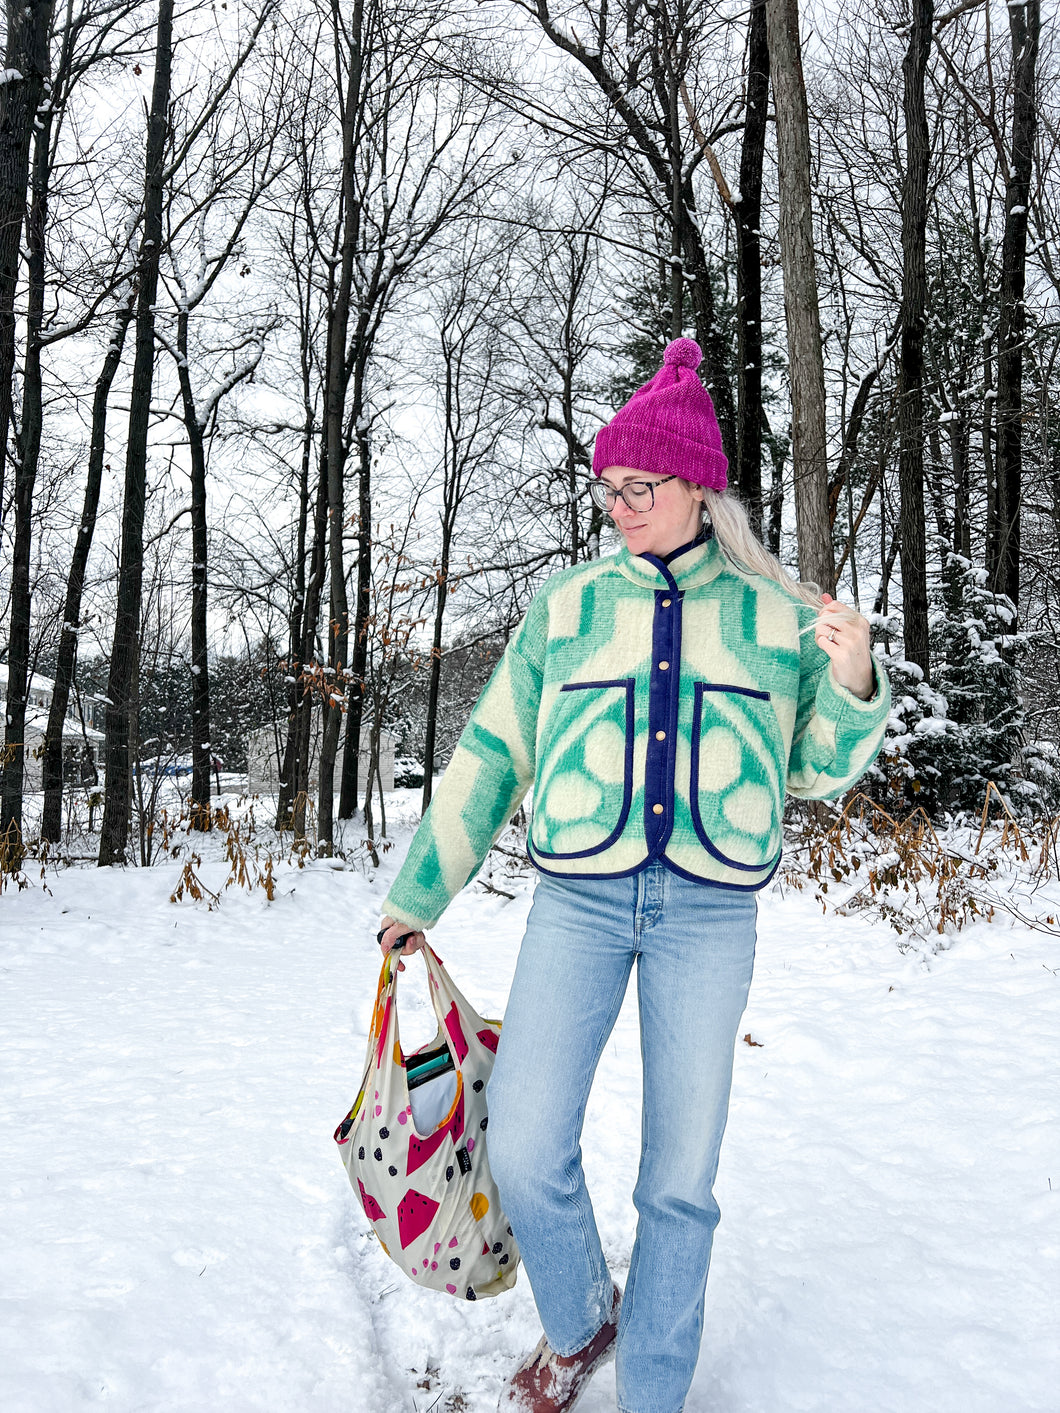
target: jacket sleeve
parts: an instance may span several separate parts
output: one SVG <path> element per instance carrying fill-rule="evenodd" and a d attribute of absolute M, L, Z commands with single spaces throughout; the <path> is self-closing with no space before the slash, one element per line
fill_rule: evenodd
<path fill-rule="evenodd" d="M 456 894 L 476 875 L 490 849 L 529 789 L 535 772 L 537 718 L 541 692 L 545 608 L 534 603 L 504 653 L 475 706 L 382 908 L 384 913 L 419 930 L 433 927 Z"/>
<path fill-rule="evenodd" d="M 828 656 L 817 645 L 812 634 L 804 634 L 799 702 L 788 767 L 787 792 L 802 798 L 831 799 L 843 793 L 863 775 L 877 755 L 882 743 L 890 708 L 890 683 L 877 657 L 872 656 L 876 688 L 870 700 L 862 700 L 835 681 Z M 812 620 L 812 610 L 800 615 L 801 627 Z"/>

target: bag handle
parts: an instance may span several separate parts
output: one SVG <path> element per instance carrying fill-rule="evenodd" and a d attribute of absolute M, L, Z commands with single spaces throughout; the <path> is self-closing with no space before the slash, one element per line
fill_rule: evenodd
<path fill-rule="evenodd" d="M 476 1022 L 475 1027 L 476 1032 L 486 1022 L 453 982 L 442 962 L 429 943 L 425 943 L 421 950 L 428 976 L 428 989 L 432 1007 L 441 1030 L 447 1030 L 449 1013 L 453 1005 Z M 398 970 L 394 962 L 394 954 L 400 951 L 414 933 L 410 931 L 398 938 L 384 959 L 379 985 L 379 997 L 395 998 Z"/>

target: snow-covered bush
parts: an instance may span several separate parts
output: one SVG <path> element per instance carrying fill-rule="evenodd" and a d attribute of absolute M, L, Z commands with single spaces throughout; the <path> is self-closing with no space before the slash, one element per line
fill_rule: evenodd
<path fill-rule="evenodd" d="M 415 788 L 422 787 L 424 780 L 424 769 L 422 764 L 413 757 L 405 756 L 395 757 L 394 768 L 394 782 L 395 788 Z"/>
<path fill-rule="evenodd" d="M 986 571 L 951 551 L 944 555 L 942 577 L 933 590 L 930 620 L 931 682 L 926 681 L 920 668 L 897 654 L 881 653 L 892 682 L 893 704 L 883 751 L 874 772 L 874 790 L 891 809 L 910 804 L 921 804 L 931 816 L 981 811 L 991 781 L 1014 810 L 1024 815 L 1049 813 L 1057 804 L 1060 760 L 1047 743 L 1027 742 L 1019 673 L 1028 650 L 1028 637 L 1016 628 L 1016 612 L 1010 599 L 988 589 Z"/>

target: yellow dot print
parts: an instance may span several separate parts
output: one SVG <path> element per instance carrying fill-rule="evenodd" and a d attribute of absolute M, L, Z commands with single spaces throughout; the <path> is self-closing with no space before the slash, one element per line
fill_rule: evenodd
<path fill-rule="evenodd" d="M 470 1200 L 470 1207 L 473 1215 L 476 1221 L 480 1221 L 486 1214 L 489 1208 L 489 1202 L 487 1197 L 482 1192 L 476 1192 Z"/>

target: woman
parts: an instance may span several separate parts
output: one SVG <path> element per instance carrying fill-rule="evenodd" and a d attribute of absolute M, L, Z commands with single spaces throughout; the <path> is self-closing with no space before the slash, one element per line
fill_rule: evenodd
<path fill-rule="evenodd" d="M 384 906 L 382 948 L 415 928 L 405 950 L 416 951 L 453 896 L 469 881 L 532 783 L 535 807 L 527 847 L 539 874 L 489 1090 L 491 1167 L 524 1261 L 545 1334 L 511 1379 L 500 1407 L 542 1413 L 571 1409 L 600 1361 L 615 1351 L 620 1413 L 680 1413 L 700 1346 L 705 1281 L 719 1211 L 712 1192 L 727 1109 L 735 1038 L 752 976 L 757 894 L 780 865 L 784 791 L 808 798 L 836 797 L 863 773 L 880 747 L 890 701 L 887 683 L 869 649 L 869 625 L 851 610 L 794 582 L 754 538 L 742 510 L 725 495 L 727 465 L 711 400 L 695 372 L 702 355 L 693 341 L 681 338 L 666 348 L 663 367 L 596 436 L 592 493 L 625 539 L 620 553 L 559 572 L 536 596 L 475 708 Z M 582 1172 L 579 1141 L 589 1086 L 637 962 L 644 1085 L 637 1235 L 623 1295 L 608 1274 Z"/>

